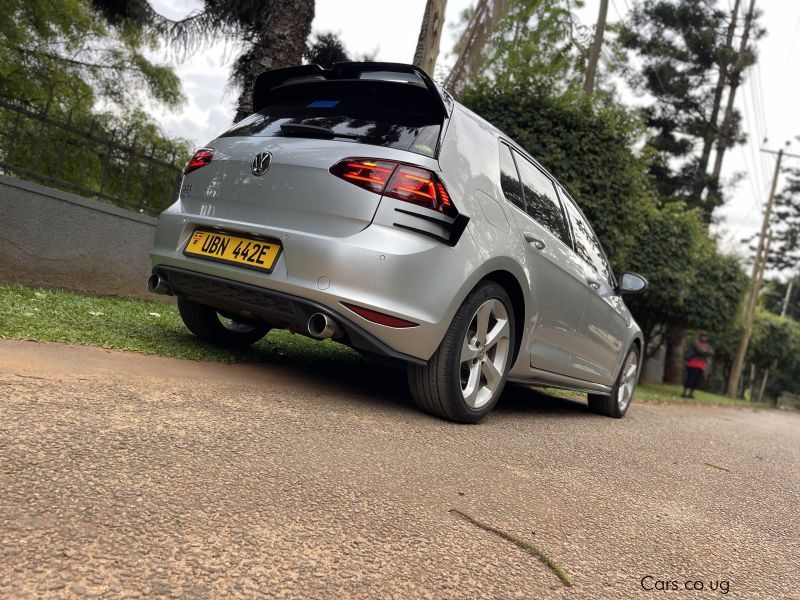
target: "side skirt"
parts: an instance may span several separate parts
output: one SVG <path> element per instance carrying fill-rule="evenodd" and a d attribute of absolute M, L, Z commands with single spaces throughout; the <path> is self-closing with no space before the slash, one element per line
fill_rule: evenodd
<path fill-rule="evenodd" d="M 610 396 L 612 388 L 605 385 L 574 378 L 547 371 L 536 369 L 531 369 L 529 377 L 509 377 L 507 381 L 540 387 L 552 387 L 572 391 L 590 393 Z"/>

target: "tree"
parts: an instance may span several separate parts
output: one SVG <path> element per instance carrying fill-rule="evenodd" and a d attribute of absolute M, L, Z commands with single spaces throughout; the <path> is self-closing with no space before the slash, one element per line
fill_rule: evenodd
<path fill-rule="evenodd" d="M 70 103 L 78 102 L 88 106 L 95 102 L 126 109 L 141 106 L 145 97 L 173 108 L 184 102 L 179 80 L 171 68 L 153 63 L 145 57 L 143 51 L 155 44 L 155 39 L 135 26 L 108 20 L 86 0 L 67 0 L 55 3 L 45 0 L 4 0 L 0 25 L 0 96 L 21 100 L 36 105 Z"/>
<path fill-rule="evenodd" d="M 427 0 L 420 29 L 417 45 L 413 59 L 413 64 L 421 68 L 429 75 L 433 76 L 438 55 L 441 35 L 445 19 L 445 12 L 447 0 Z"/>
<path fill-rule="evenodd" d="M 795 167 L 787 170 L 787 177 L 782 191 L 775 198 L 771 222 L 771 230 L 773 234 L 773 243 L 767 258 L 767 268 L 780 271 L 795 269 L 793 275 L 800 274 L 800 220 L 800 168 Z"/>
<path fill-rule="evenodd" d="M 316 34 L 314 41 L 308 45 L 305 55 L 305 59 L 311 64 L 317 64 L 325 68 L 330 68 L 336 63 L 349 61 L 350 59 L 341 40 L 333 33 Z"/>
<path fill-rule="evenodd" d="M 785 385 L 788 381 L 792 391 L 798 390 L 798 370 L 800 366 L 800 324 L 787 317 L 781 317 L 765 311 L 760 311 L 757 315 L 754 326 L 752 341 L 748 348 L 748 361 L 764 372 L 771 371 L 775 373 L 774 381 L 778 381 L 778 385 Z M 781 391 L 779 387 L 772 392 Z"/>
<path fill-rule="evenodd" d="M 726 14 L 716 8 L 715 0 L 644 0 L 635 5 L 627 21 L 618 27 L 619 41 L 642 66 L 641 71 L 628 71 L 629 81 L 634 90 L 652 98 L 652 103 L 644 108 L 644 118 L 650 133 L 647 142 L 657 153 L 651 171 L 663 201 L 683 200 L 688 206 L 700 208 L 705 222 L 710 222 L 714 210 L 724 201 L 718 191 L 718 182 L 709 182 L 701 159 L 695 154 L 698 147 L 718 141 L 718 129 L 712 119 L 719 108 L 716 92 L 718 71 L 736 58 L 743 68 L 747 62 L 743 57 L 733 56 L 721 33 L 727 29 Z M 740 115 L 732 110 L 723 145 L 729 147 L 744 140 L 739 127 Z M 709 184 L 714 192 L 704 198 L 699 194 Z"/>
<path fill-rule="evenodd" d="M 203 0 L 203 9 L 179 21 L 172 21 L 157 13 L 147 0 L 93 0 L 96 6 L 111 19 L 132 28 L 139 27 L 160 36 L 177 48 L 187 51 L 221 37 L 228 38 L 243 44 L 243 51 L 234 63 L 230 81 L 240 89 L 235 120 L 239 121 L 252 112 L 252 96 L 255 80 L 259 74 L 268 69 L 291 66 L 300 64 L 304 55 L 314 13 L 314 0 Z"/>
<path fill-rule="evenodd" d="M 168 138 L 145 110 L 145 101 L 154 101 L 173 108 L 183 101 L 179 80 L 171 68 L 148 61 L 142 52 L 156 42 L 143 29 L 108 18 L 87 0 L 66 0 L 62 2 L 6 0 L 0 22 L 0 123 L 0 149 L 5 171 L 127 207 L 157 212 L 175 199 L 170 193 L 188 153 L 187 142 Z"/>

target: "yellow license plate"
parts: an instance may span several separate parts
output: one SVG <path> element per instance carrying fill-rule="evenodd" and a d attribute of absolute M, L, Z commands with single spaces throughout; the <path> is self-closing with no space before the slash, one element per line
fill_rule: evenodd
<path fill-rule="evenodd" d="M 201 258 L 223 262 L 271 273 L 281 249 L 281 243 L 206 230 L 195 230 L 184 250 L 184 254 Z"/>

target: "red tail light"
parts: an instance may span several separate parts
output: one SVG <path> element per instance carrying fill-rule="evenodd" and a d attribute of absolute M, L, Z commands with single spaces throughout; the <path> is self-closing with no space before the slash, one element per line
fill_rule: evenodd
<path fill-rule="evenodd" d="M 396 328 L 406 328 L 419 326 L 419 324 L 376 311 L 347 303 L 341 303 L 347 308 L 364 318 L 375 323 Z"/>
<path fill-rule="evenodd" d="M 444 186 L 435 174 L 429 170 L 392 161 L 360 158 L 349 158 L 337 163 L 330 169 L 331 173 L 353 184 L 373 192 L 428 208 L 449 216 L 456 216 L 457 212 Z"/>
<path fill-rule="evenodd" d="M 213 157 L 214 151 L 212 148 L 201 148 L 196 151 L 185 168 L 184 174 L 188 174 L 210 163 Z"/>

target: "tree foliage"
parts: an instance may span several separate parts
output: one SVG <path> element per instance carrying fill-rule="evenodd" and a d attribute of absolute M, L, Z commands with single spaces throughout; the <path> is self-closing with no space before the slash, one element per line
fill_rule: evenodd
<path fill-rule="evenodd" d="M 55 98 L 81 102 L 88 106 L 98 101 L 118 110 L 141 106 L 145 99 L 158 101 L 170 107 L 177 107 L 183 100 L 179 80 L 171 68 L 153 63 L 145 57 L 144 51 L 155 43 L 155 39 L 133 28 L 111 24 L 85 0 L 65 0 L 55 3 L 48 0 L 3 0 L 0 22 L 0 96 L 24 100 L 36 104 L 43 104 Z"/>
<path fill-rule="evenodd" d="M 154 212 L 169 202 L 179 164 L 186 162 L 187 142 L 168 138 L 144 109 L 154 101 L 173 108 L 183 101 L 179 80 L 170 68 L 147 60 L 143 52 L 156 42 L 140 29 L 108 19 L 87 0 L 65 0 L 57 3 L 46 0 L 3 0 L 0 22 L 0 98 L 13 108 L 0 109 L 0 149 L 8 171 L 91 196 L 96 191 L 102 200 L 123 199 L 128 207 L 143 207 Z"/>
<path fill-rule="evenodd" d="M 325 68 L 330 68 L 335 64 L 339 62 L 346 62 L 350 60 L 344 45 L 337 35 L 330 33 L 316 33 L 313 41 L 309 43 L 305 54 L 305 58 L 309 64 L 317 64 Z"/>
<path fill-rule="evenodd" d="M 202 8 L 183 19 L 174 21 L 166 18 L 155 11 L 147 0 L 91 0 L 112 22 L 129 29 L 145 31 L 166 41 L 174 47 L 185 53 L 214 41 L 228 39 L 242 45 L 242 52 L 234 62 L 230 80 L 240 91 L 235 118 L 236 122 L 252 112 L 252 93 L 256 77 L 265 70 L 301 64 L 314 15 L 314 0 L 202 0 Z"/>

